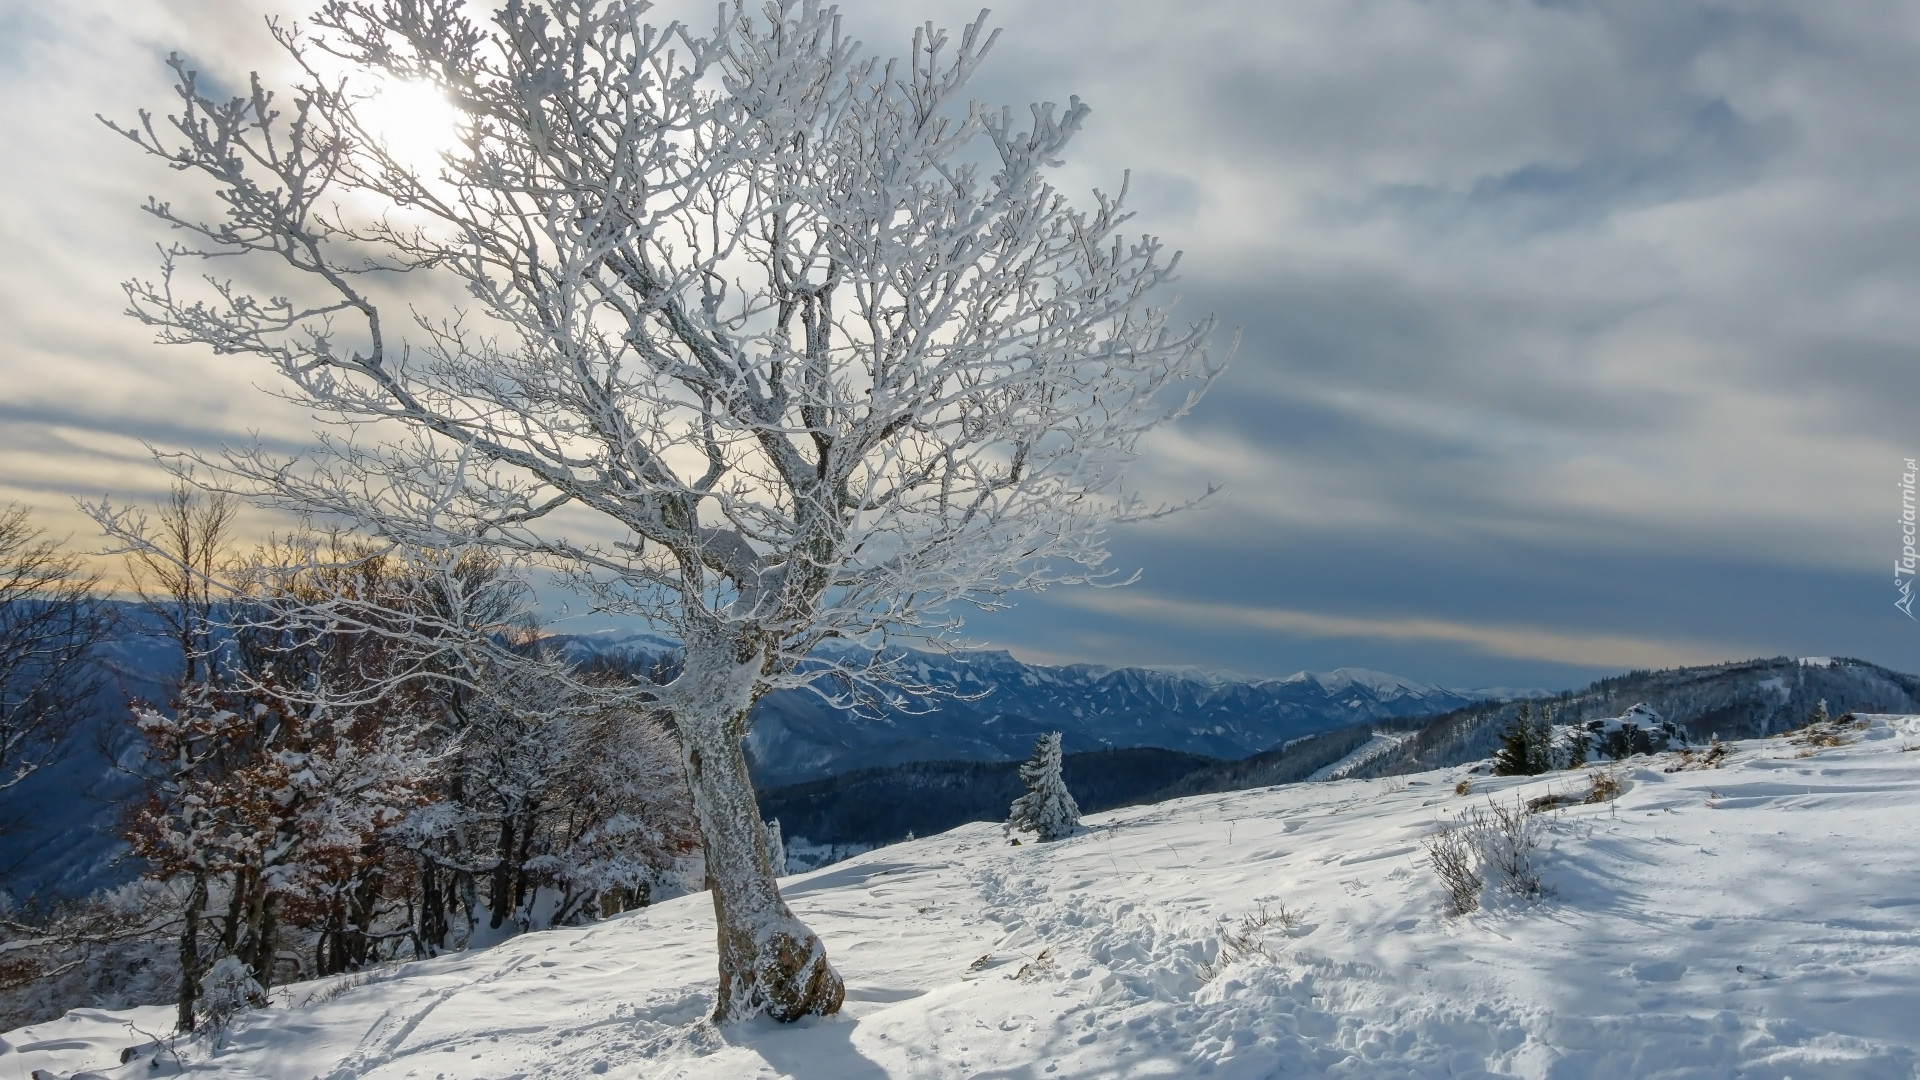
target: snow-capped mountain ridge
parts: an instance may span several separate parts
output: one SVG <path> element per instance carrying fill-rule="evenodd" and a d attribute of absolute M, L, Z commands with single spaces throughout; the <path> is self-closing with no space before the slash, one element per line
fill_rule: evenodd
<path fill-rule="evenodd" d="M 1471 698 L 1488 697 L 1503 693 L 1532 695 L 1541 691 L 1494 688 L 1483 690 L 1450 688 L 1368 668 L 1345 666 L 1326 671 L 1300 670 L 1284 677 L 1254 676 L 1231 670 L 1188 665 L 1135 665 L 1113 666 L 1090 662 L 1052 664 L 1019 660 L 1007 649 L 957 649 L 946 651 L 897 648 L 891 650 L 909 658 L 908 670 L 924 669 L 930 678 L 945 675 L 956 683 L 978 681 L 980 671 L 1023 667 L 1038 679 L 1077 684 L 1106 678 L 1122 673 L 1139 672 L 1186 684 L 1221 687 L 1314 684 L 1333 694 L 1358 684 L 1383 697 L 1397 694 L 1450 695 Z M 671 638 L 646 631 L 604 630 L 580 635 L 556 634 L 551 638 L 573 655 L 608 654 L 666 655 L 679 649 L 679 643 Z M 853 643 L 830 639 L 815 654 L 862 661 L 872 651 Z"/>

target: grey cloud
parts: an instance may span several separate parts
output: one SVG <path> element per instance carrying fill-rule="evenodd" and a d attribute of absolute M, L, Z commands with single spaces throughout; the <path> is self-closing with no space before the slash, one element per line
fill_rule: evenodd
<path fill-rule="evenodd" d="M 1172 496 L 1225 476 L 1237 489 L 1219 510 L 1120 537 L 1122 558 L 1157 596 L 1375 619 L 1427 617 L 1465 626 L 1533 626 L 1769 651 L 1847 652 L 1898 662 L 1914 629 L 1881 617 L 1889 468 L 1913 447 L 1920 362 L 1920 29 L 1903 3 L 1570 2 L 1028 0 L 994 12 L 1006 32 L 975 90 L 994 103 L 1084 96 L 1095 110 L 1061 180 L 1074 193 L 1132 168 L 1137 224 L 1188 250 L 1182 312 L 1215 312 L 1246 334 L 1238 364 L 1176 434 L 1184 457 L 1147 460 L 1143 479 Z M 267 378 L 150 346 L 120 316 L 111 283 L 149 268 L 155 231 L 130 208 L 167 179 L 92 127 L 91 111 L 124 117 L 167 102 L 158 56 L 180 47 L 227 80 L 275 63 L 254 6 L 235 0 L 108 3 L 0 8 L 2 136 L 23 162 L 0 181 L 9 264 L 0 268 L 6 461 L 25 464 L 14 489 L 56 494 L 77 472 L 57 461 L 134 432 L 164 444 L 211 446 L 253 425 L 289 441 L 302 429 L 246 384 Z M 1591 669 L 1490 655 L 1462 645 L 1162 627 L 1107 619 L 1042 597 L 996 625 L 1027 650 L 1133 661 L 1209 663 L 1266 671 L 1357 662 L 1450 682 L 1570 682 Z M 877 50 L 898 54 L 921 19 L 955 27 L 976 15 L 977 2 L 906 4 L 848 2 L 847 27 Z M 661 10 L 705 26 L 711 5 L 678 0 Z"/>

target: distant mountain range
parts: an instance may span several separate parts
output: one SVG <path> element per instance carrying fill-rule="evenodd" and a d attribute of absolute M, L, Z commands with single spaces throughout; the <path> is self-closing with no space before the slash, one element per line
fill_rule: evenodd
<path fill-rule="evenodd" d="M 1321 731 L 1236 760 L 1208 760 L 1145 747 L 1114 758 L 1100 753 L 1067 756 L 1064 766 L 1068 784 L 1087 812 L 1123 805 L 1307 781 L 1398 775 L 1483 760 L 1495 751 L 1499 732 L 1515 717 L 1521 701 L 1488 699 L 1435 716 L 1383 718 Z M 1920 678 L 1857 660 L 1821 657 L 1797 659 L 1783 657 L 1660 671 L 1638 671 L 1599 680 L 1580 691 L 1525 696 L 1533 709 L 1549 704 L 1563 723 L 1613 717 L 1643 703 L 1680 726 L 1692 742 L 1759 737 L 1801 727 L 1822 699 L 1833 716 L 1849 711 L 1920 713 Z M 780 816 L 785 834 L 834 851 L 837 857 L 898 840 L 910 830 L 921 836 L 975 820 L 1000 820 L 1019 787 L 1014 765 L 971 762 L 926 763 L 866 769 L 824 780 L 762 791 L 760 804 L 768 816 Z"/>
<path fill-rule="evenodd" d="M 948 654 L 904 650 L 904 666 L 923 684 L 954 688 L 958 696 L 915 698 L 904 708 L 883 709 L 869 718 L 837 708 L 805 690 L 771 693 L 759 704 L 747 748 L 756 785 L 770 787 L 809 781 L 852 771 L 920 761 L 1003 761 L 1027 757 L 1041 732 L 1060 731 L 1068 752 L 1150 746 L 1220 759 L 1242 758 L 1317 732 L 1364 722 L 1433 716 L 1483 700 L 1499 692 L 1450 689 L 1366 669 L 1348 668 L 1263 679 L 1208 673 L 1196 669 L 1114 668 L 1085 664 L 1057 666 L 1024 663 L 1003 651 L 965 651 Z M 595 655 L 645 664 L 666 654 L 675 644 L 653 634 L 566 635 L 553 639 L 569 654 L 583 659 Z"/>
<path fill-rule="evenodd" d="M 128 701 L 167 702 L 178 676 L 177 646 L 155 637 L 129 634 L 105 642 L 99 658 L 108 676 L 86 719 L 71 733 L 64 756 L 32 774 L 0 798 L 0 891 L 17 898 L 37 893 L 73 896 L 131 879 L 137 870 L 122 860 L 126 847 L 115 831 L 125 807 L 142 795 L 133 769 L 140 764 L 140 743 L 129 721 Z"/>

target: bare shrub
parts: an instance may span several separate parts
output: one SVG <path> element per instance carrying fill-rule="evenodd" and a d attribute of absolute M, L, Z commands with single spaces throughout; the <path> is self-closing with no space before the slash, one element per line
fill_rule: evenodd
<path fill-rule="evenodd" d="M 1805 728 L 1793 735 L 1790 740 L 1795 745 L 1805 747 L 1809 749 L 1834 748 L 1850 744 L 1853 740 L 1853 732 L 1846 730 L 1852 726 L 1843 722 L 1834 722 L 1827 724 Z"/>
<path fill-rule="evenodd" d="M 1836 718 L 1829 718 L 1825 700 L 1820 700 L 1806 725 L 1787 733 L 1790 743 L 1804 748 L 1796 757 L 1809 757 L 1818 749 L 1833 748 L 1851 744 L 1868 723 L 1851 711 Z"/>
<path fill-rule="evenodd" d="M 1489 800 L 1486 812 L 1473 814 L 1469 826 L 1469 836 L 1482 862 L 1490 871 L 1494 881 L 1513 896 L 1536 897 L 1544 890 L 1531 860 L 1538 844 L 1538 824 L 1522 802 L 1503 805 Z"/>
<path fill-rule="evenodd" d="M 1030 981 L 1049 973 L 1054 969 L 1055 961 L 1052 948 L 1048 946 L 1030 961 L 1022 965 L 1015 974 L 1007 977 L 1012 981 Z"/>
<path fill-rule="evenodd" d="M 1458 916 L 1477 909 L 1483 889 L 1489 880 L 1511 895 L 1527 898 L 1540 896 L 1544 890 L 1532 861 L 1537 846 L 1539 826 L 1527 804 L 1517 799 L 1506 806 L 1490 800 L 1484 809 L 1476 807 L 1463 813 L 1457 821 L 1444 823 L 1424 841 L 1430 862 L 1448 892 L 1450 910 Z"/>
<path fill-rule="evenodd" d="M 1572 793 L 1561 791 L 1553 792 L 1527 800 L 1525 805 L 1528 812 L 1536 813 L 1558 809 L 1562 807 L 1576 804 L 1581 801 L 1580 797 Z"/>
<path fill-rule="evenodd" d="M 1483 880 L 1478 871 L 1478 859 L 1463 823 L 1447 823 L 1424 841 L 1429 860 L 1448 892 L 1451 911 L 1458 916 L 1477 909 Z"/>
<path fill-rule="evenodd" d="M 301 998 L 296 1001 L 289 997 L 286 1003 L 289 1008 L 307 1009 L 330 1002 L 351 991 L 389 977 L 394 969 L 387 967 L 379 969 L 366 969 L 333 980 L 310 990 Z"/>
<path fill-rule="evenodd" d="M 1703 750 L 1697 752 L 1691 748 L 1683 748 L 1677 751 L 1675 761 L 1662 770 L 1667 773 L 1720 768 L 1731 754 L 1731 749 L 1716 738 Z"/>
<path fill-rule="evenodd" d="M 1232 964 L 1257 957 L 1269 961 L 1275 960 L 1266 943 L 1266 933 L 1276 929 L 1289 935 L 1299 928 L 1300 920 L 1298 914 L 1290 911 L 1283 905 L 1271 911 L 1263 904 L 1256 913 L 1244 915 L 1236 928 L 1222 930 L 1219 939 L 1219 949 L 1214 960 L 1199 963 L 1198 970 L 1203 981 L 1211 981 Z"/>
<path fill-rule="evenodd" d="M 1590 789 L 1582 801 L 1586 804 L 1611 803 L 1622 793 L 1624 786 L 1616 771 L 1612 769 L 1594 771 L 1590 776 Z"/>

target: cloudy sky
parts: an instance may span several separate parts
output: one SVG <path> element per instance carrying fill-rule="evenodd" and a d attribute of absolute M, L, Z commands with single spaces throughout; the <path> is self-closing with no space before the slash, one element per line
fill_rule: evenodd
<path fill-rule="evenodd" d="M 1449 0 L 1032 0 L 993 11 L 1003 35 L 975 89 L 994 103 L 1085 98 L 1095 109 L 1061 182 L 1110 188 L 1130 169 L 1139 225 L 1186 251 L 1183 309 L 1243 335 L 1236 363 L 1199 410 L 1158 440 L 1143 480 L 1158 491 L 1230 490 L 1219 506 L 1116 536 L 1118 562 L 1143 572 L 1128 590 L 1055 591 L 969 625 L 974 638 L 1041 659 L 1192 665 L 1268 674 L 1355 664 L 1456 685 L 1566 686 L 1621 669 L 1778 654 L 1841 654 L 1920 671 L 1920 625 L 1894 609 L 1901 458 L 1920 452 L 1913 419 L 1920 388 L 1920 4 Z M 258 18 L 268 7 L 236 0 L 0 2 L 0 248 L 0 496 L 34 504 L 44 523 L 88 540 L 73 497 L 147 498 L 164 482 L 141 445 L 210 446 L 253 433 L 295 442 L 309 426 L 254 388 L 262 372 L 206 355 L 157 348 L 120 312 L 119 279 L 149 270 L 160 234 L 136 207 L 173 181 L 93 119 L 166 106 L 169 49 L 225 74 L 278 66 Z M 969 3 L 845 3 L 849 27 L 878 51 L 899 52 L 919 19 L 957 27 L 977 12 Z"/>

